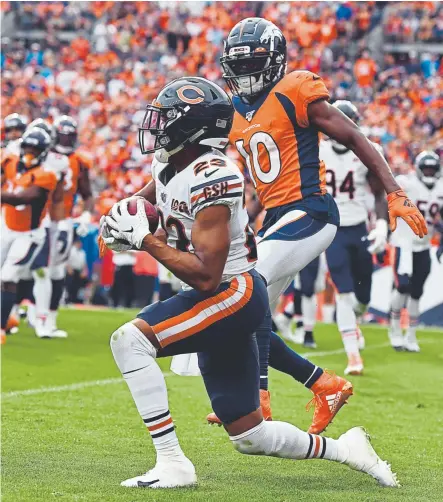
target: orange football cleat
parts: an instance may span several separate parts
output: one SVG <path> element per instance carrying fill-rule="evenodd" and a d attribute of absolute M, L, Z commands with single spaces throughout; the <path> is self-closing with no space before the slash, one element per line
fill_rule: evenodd
<path fill-rule="evenodd" d="M 314 384 L 311 389 L 314 394 L 314 398 L 310 401 L 306 408 L 308 412 L 313 404 L 315 407 L 312 423 L 308 431 L 309 433 L 316 434 L 322 433 L 332 421 L 335 416 L 348 399 L 353 393 L 353 387 L 351 383 L 345 379 L 336 375 L 332 372 L 325 371 L 318 380 Z"/>
<path fill-rule="evenodd" d="M 266 390 L 260 389 L 260 403 L 264 420 L 268 421 L 272 421 L 272 416 L 270 402 L 270 392 Z M 211 425 L 217 425 L 221 427 L 222 423 L 215 413 L 211 412 L 207 417 L 207 422 Z"/>

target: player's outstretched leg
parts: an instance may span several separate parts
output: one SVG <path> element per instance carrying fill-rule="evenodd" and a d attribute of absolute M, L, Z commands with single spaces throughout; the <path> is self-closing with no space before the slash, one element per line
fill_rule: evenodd
<path fill-rule="evenodd" d="M 349 430 L 336 440 L 307 433 L 288 423 L 275 421 L 271 422 L 260 421 L 257 425 L 239 434 L 234 434 L 237 425 L 236 423 L 226 426 L 232 442 L 237 451 L 244 454 L 255 455 L 264 455 L 297 460 L 310 459 L 323 459 L 343 463 L 355 470 L 363 472 L 373 477 L 381 485 L 387 487 L 399 487 L 396 474 L 392 472 L 389 464 L 385 461 L 381 460 L 371 445 L 369 437 L 362 427 L 356 427 Z"/>
<path fill-rule="evenodd" d="M 132 478 L 122 482 L 121 486 L 130 487 L 169 488 L 196 484 L 196 476 L 193 464 L 184 454 L 180 446 L 169 410 L 167 391 L 164 377 L 156 361 L 156 349 L 137 326 L 131 323 L 126 323 L 112 334 L 110 344 L 114 358 L 128 386 L 136 405 L 137 409 L 151 436 L 157 454 L 157 458 L 155 467 L 143 475 Z"/>

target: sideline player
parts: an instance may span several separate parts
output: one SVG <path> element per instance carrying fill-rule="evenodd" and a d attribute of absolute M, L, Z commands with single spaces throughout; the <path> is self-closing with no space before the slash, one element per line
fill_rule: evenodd
<path fill-rule="evenodd" d="M 43 165 L 51 144 L 51 137 L 40 128 L 31 128 L 25 132 L 20 142 L 19 157 L 10 156 L 1 164 L 5 181 L 2 185 L 2 200 L 5 226 L 1 244 L 1 274 L 2 278 L 1 329 L 4 330 L 11 311 L 16 301 L 17 282 L 32 275 L 37 277 L 46 266 L 49 258 L 49 242 L 44 224 L 44 220 L 51 198 L 56 205 L 61 201 L 61 186 L 55 173 L 45 169 Z M 45 305 L 37 283 L 34 286 L 37 315 L 44 316 Z M 36 325 L 36 335 L 40 337 L 45 334 Z"/>
<path fill-rule="evenodd" d="M 388 464 L 377 456 L 362 428 L 353 428 L 335 440 L 305 433 L 289 423 L 264 421 L 259 403 L 259 371 L 254 333 L 269 308 L 265 282 L 254 269 L 256 260 L 255 241 L 249 230 L 247 213 L 244 204 L 244 179 L 239 169 L 218 150 L 225 148 L 232 118 L 230 99 L 220 87 L 202 78 L 180 78 L 167 85 L 146 112 L 141 132 L 140 144 L 143 153 L 155 152 L 158 162 L 153 167 L 153 180 L 140 192 L 147 198 L 158 203 L 163 228 L 167 236 L 167 243 L 151 235 L 142 197 L 136 198 L 137 212 L 131 215 L 128 209 L 128 198 L 115 204 L 101 227 L 101 236 L 115 250 L 132 248 L 148 252 L 183 282 L 184 290 L 166 301 L 156 303 L 142 310 L 136 319 L 123 325 L 112 334 L 110 344 L 116 362 L 130 390 L 138 410 L 152 438 L 157 454 L 156 466 L 145 474 L 122 482 L 124 487 L 166 488 L 193 485 L 197 480 L 194 466 L 181 450 L 170 413 L 165 380 L 155 358 L 199 351 L 199 361 L 206 388 L 214 409 L 223 422 L 235 449 L 244 454 L 273 456 L 294 459 L 322 458 L 343 463 L 372 476 L 383 486 L 399 486 Z M 151 150 L 145 146 L 152 136 L 156 140 Z"/>
<path fill-rule="evenodd" d="M 321 141 L 319 154 L 326 167 L 326 182 L 328 190 L 337 204 L 340 212 L 340 226 L 333 241 L 326 251 L 326 255 L 329 272 L 336 289 L 336 309 L 337 323 L 348 358 L 345 374 L 359 375 L 363 373 L 363 361 L 360 355 L 360 348 L 363 348 L 364 341 L 357 323 L 357 318 L 365 314 L 370 301 L 373 267 L 372 253 L 376 254 L 384 251 L 387 243 L 388 226 L 387 221 L 387 209 L 384 197 L 379 196 L 382 191 L 377 179 L 348 147 L 331 139 Z M 338 100 L 333 105 L 355 123 L 359 124 L 359 114 L 357 109 L 350 101 Z M 375 212 L 377 219 L 374 229 L 368 235 L 367 226 L 369 218 L 367 199 L 370 192 L 376 196 Z M 374 144 L 375 148 L 381 151 L 380 147 Z M 407 229 L 412 238 L 413 234 Z"/>
<path fill-rule="evenodd" d="M 261 18 L 247 18 L 235 25 L 228 36 L 221 59 L 225 79 L 233 94 L 235 113 L 229 140 L 244 158 L 261 204 L 267 211 L 263 226 L 259 233 L 260 240 L 258 246 L 259 261 L 257 269 L 267 282 L 270 302 L 272 308 L 297 273 L 328 247 L 334 238 L 339 224 L 339 214 L 336 203 L 326 188 L 326 167 L 319 157 L 319 132 L 323 133 L 352 150 L 379 180 L 387 194 L 392 229 L 398 216 L 403 218 L 421 238 L 427 232 L 424 218 L 396 182 L 384 158 L 353 122 L 337 109 L 328 103 L 329 93 L 320 77 L 308 71 L 297 71 L 286 74 L 287 53 L 285 36 L 273 23 Z M 311 430 L 322 431 L 348 397 L 342 389 L 351 384 L 343 379 L 338 380 L 333 392 L 316 392 L 316 388 L 326 377 L 322 370 L 294 353 L 283 342 L 273 344 L 275 352 L 271 356 L 274 368 L 288 373 L 314 391 L 316 406 Z M 261 385 L 266 387 L 271 338 L 271 319 L 269 313 L 264 324 L 257 332 L 261 369 Z M 325 394 L 335 394 L 337 405 L 330 414 Z"/>
<path fill-rule="evenodd" d="M 419 319 L 419 301 L 422 296 L 425 282 L 430 272 L 431 266 L 430 247 L 431 249 L 430 236 L 425 239 L 421 240 L 410 234 L 403 223 L 399 221 L 398 230 L 391 236 L 391 243 L 394 247 L 395 255 L 393 266 L 394 266 L 395 287 L 392 294 L 391 307 L 391 316 L 389 336 L 393 349 L 419 352 L 420 350 L 416 337 L 416 332 Z M 443 207 L 443 181 L 441 177 L 441 163 L 438 155 L 432 151 L 422 151 L 415 160 L 415 172 L 398 176 L 397 181 L 422 212 L 427 221 L 428 227 L 432 229 L 436 219 Z M 400 323 L 400 317 L 401 311 L 406 305 L 409 316 L 409 324 L 404 337 Z"/>
<path fill-rule="evenodd" d="M 56 118 L 52 127 L 53 144 L 52 151 L 59 156 L 63 156 L 69 160 L 65 168 L 64 185 L 64 213 L 62 219 L 58 222 L 51 212 L 51 223 L 53 239 L 51 247 L 50 274 L 52 285 L 48 322 L 48 327 L 53 337 L 67 337 L 66 331 L 57 328 L 57 313 L 63 293 L 65 282 L 67 262 L 74 238 L 74 221 L 72 214 L 74 203 L 74 199 L 77 193 L 83 198 L 83 212 L 76 220 L 79 224 L 75 232 L 81 237 L 87 234 L 94 202 L 89 179 L 90 161 L 76 151 L 78 132 L 77 123 L 72 117 L 65 115 Z"/>

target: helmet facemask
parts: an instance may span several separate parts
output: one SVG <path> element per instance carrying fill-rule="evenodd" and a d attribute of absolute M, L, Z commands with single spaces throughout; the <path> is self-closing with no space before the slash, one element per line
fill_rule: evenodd
<path fill-rule="evenodd" d="M 286 71 L 286 63 L 283 55 L 276 51 L 269 52 L 264 50 L 253 54 L 244 54 L 226 55 L 221 58 L 221 63 L 224 70 L 223 76 L 228 86 L 233 94 L 245 99 L 260 95 L 264 90 L 275 82 L 282 78 Z"/>
<path fill-rule="evenodd" d="M 441 176 L 440 167 L 432 165 L 428 166 L 424 165 L 416 168 L 418 178 L 429 188 L 432 188 Z"/>

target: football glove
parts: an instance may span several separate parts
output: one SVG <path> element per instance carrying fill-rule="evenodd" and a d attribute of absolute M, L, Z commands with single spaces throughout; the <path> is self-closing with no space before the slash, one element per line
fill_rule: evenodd
<path fill-rule="evenodd" d="M 87 235 L 89 231 L 89 225 L 91 221 L 91 213 L 88 211 L 84 211 L 77 219 L 78 224 L 79 224 L 76 230 L 77 235 L 81 237 L 83 237 Z"/>
<path fill-rule="evenodd" d="M 127 242 L 137 249 L 141 248 L 144 238 L 150 233 L 149 222 L 145 209 L 144 200 L 142 197 L 137 197 L 137 212 L 132 216 L 128 211 L 128 201 L 131 199 L 124 199 L 113 206 L 109 215 L 105 217 L 105 221 L 110 230 L 111 237 Z"/>
<path fill-rule="evenodd" d="M 407 196 L 403 190 L 397 190 L 397 191 L 389 193 L 387 197 L 388 203 L 389 220 L 392 233 L 394 232 L 397 226 L 397 217 L 401 218 L 406 222 L 416 235 L 417 235 L 421 238 L 428 234 L 427 226 L 422 214 Z"/>
<path fill-rule="evenodd" d="M 131 244 L 125 240 L 117 239 L 111 235 L 111 228 L 106 224 L 105 220 L 105 216 L 102 216 L 100 220 L 100 233 L 98 241 L 99 247 L 99 254 L 101 259 L 106 252 L 106 248 L 108 248 L 115 252 L 122 252 L 131 250 L 133 248 Z"/>
<path fill-rule="evenodd" d="M 379 219 L 376 221 L 375 228 L 368 234 L 368 241 L 373 241 L 368 247 L 368 251 L 372 254 L 376 254 L 380 253 L 384 251 L 387 243 L 387 239 L 388 229 L 387 221 L 383 219 Z"/>

